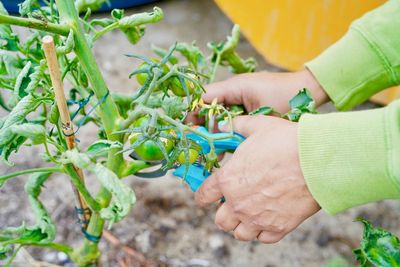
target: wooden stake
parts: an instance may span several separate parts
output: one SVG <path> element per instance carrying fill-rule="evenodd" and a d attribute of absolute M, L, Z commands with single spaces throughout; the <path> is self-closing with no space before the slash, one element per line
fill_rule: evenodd
<path fill-rule="evenodd" d="M 59 110 L 61 123 L 63 132 L 65 137 L 68 149 L 71 150 L 75 147 L 75 139 L 72 120 L 71 121 L 66 99 L 64 92 L 64 88 L 59 67 L 54 41 L 52 36 L 45 36 L 42 40 L 42 47 L 44 51 L 46 57 L 50 75 L 55 94 L 56 102 Z M 90 219 L 91 215 L 87 204 L 79 192 L 73 184 L 72 186 L 75 196 L 75 205 L 82 213 L 78 212 L 78 216 L 82 223 L 82 227 L 86 229 L 87 227 L 87 223 Z M 74 165 L 74 167 L 77 173 L 84 183 L 84 176 L 82 170 Z"/>

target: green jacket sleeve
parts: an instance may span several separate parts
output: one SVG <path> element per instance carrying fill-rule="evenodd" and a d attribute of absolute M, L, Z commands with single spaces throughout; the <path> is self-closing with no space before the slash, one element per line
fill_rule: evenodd
<path fill-rule="evenodd" d="M 323 209 L 333 214 L 358 205 L 381 200 L 400 198 L 400 99 L 387 107 L 374 110 L 302 116 L 299 126 L 299 146 L 301 166 L 309 189 Z M 305 65 L 312 72 L 339 110 L 347 110 L 364 101 L 377 92 L 394 85 L 400 84 L 400 0 L 392 0 L 354 22 L 345 36 L 314 60 Z"/>

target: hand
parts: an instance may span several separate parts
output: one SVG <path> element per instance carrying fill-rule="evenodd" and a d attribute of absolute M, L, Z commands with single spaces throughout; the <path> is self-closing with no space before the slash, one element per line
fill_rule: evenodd
<path fill-rule="evenodd" d="M 294 229 L 301 223 L 320 209 L 307 187 L 300 167 L 297 143 L 297 123 L 290 122 L 276 117 L 258 116 L 241 116 L 234 119 L 233 123 L 235 132 L 241 134 L 247 138 L 237 149 L 230 160 L 223 166 L 206 179 L 195 195 L 196 202 L 201 206 L 205 206 L 217 201 L 224 196 L 225 200 L 216 213 L 215 222 L 218 227 L 227 232 L 232 231 L 236 239 L 247 241 L 257 239 L 264 243 L 272 243 L 277 242 Z M 229 128 L 225 125 L 219 130 L 228 132 Z"/>
<path fill-rule="evenodd" d="M 226 105 L 243 104 L 248 112 L 256 109 L 262 106 L 269 106 L 282 113 L 286 113 L 289 109 L 288 103 L 290 99 L 296 95 L 300 89 L 305 87 L 310 90 L 318 105 L 328 101 L 328 97 L 322 88 L 308 69 L 299 72 L 289 73 L 279 73 L 263 72 L 243 74 L 237 75 L 227 80 L 211 84 L 206 87 L 206 92 L 202 99 L 207 103 L 211 103 L 216 97 L 219 102 Z"/>

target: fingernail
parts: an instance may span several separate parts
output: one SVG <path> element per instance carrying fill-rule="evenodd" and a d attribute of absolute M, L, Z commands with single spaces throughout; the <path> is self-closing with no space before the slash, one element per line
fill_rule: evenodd
<path fill-rule="evenodd" d="M 219 121 L 218 124 L 218 129 L 221 131 L 223 131 L 223 127 L 224 129 L 227 124 L 227 122 L 223 120 L 221 121 Z"/>

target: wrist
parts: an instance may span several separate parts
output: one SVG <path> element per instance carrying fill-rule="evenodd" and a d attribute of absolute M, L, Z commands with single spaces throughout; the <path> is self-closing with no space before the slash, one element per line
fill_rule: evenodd
<path fill-rule="evenodd" d="M 319 106 L 329 101 L 329 98 L 327 94 L 321 85 L 312 73 L 311 71 L 306 68 L 306 69 L 296 72 L 300 80 L 300 84 L 309 89 L 312 95 L 316 102 L 316 105 Z"/>

